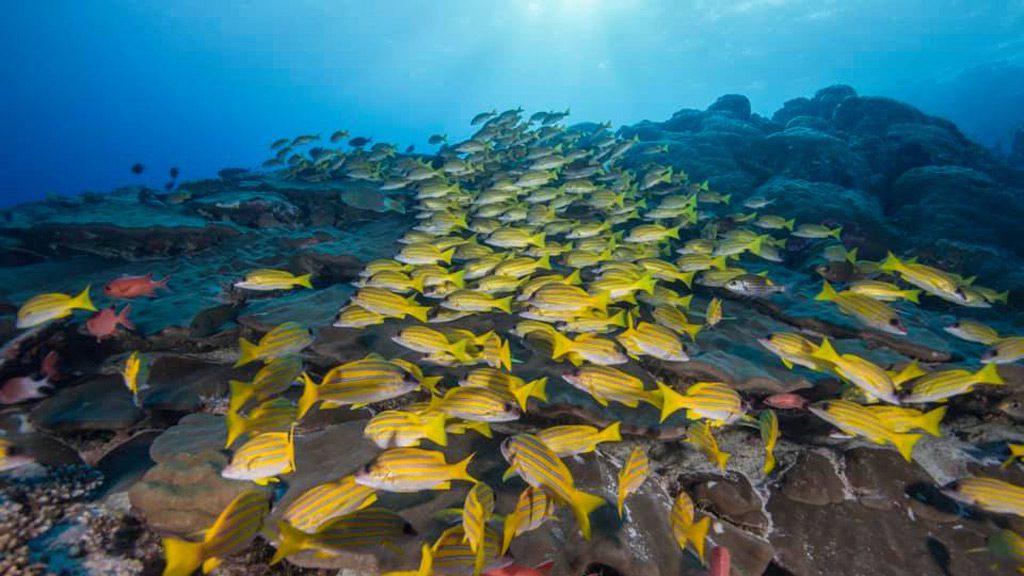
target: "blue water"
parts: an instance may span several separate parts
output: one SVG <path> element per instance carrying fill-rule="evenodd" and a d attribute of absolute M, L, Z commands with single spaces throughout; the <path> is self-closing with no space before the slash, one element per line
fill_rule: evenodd
<path fill-rule="evenodd" d="M 738 2 L 651 0 L 338 1 L 219 1 L 135 2 L 123 0 L 66 1 L 5 3 L 0 33 L 0 206 L 38 198 L 49 192 L 66 194 L 138 183 L 161 187 L 171 166 L 180 167 L 183 179 L 208 177 L 224 166 L 254 167 L 263 159 L 267 144 L 278 137 L 343 128 L 384 141 L 424 148 L 429 134 L 446 131 L 455 139 L 468 135 L 468 119 L 479 110 L 522 106 L 530 110 L 571 108 L 574 120 L 609 120 L 618 125 L 663 118 L 683 107 L 703 108 L 723 93 L 746 93 L 757 112 L 769 115 L 787 100 L 839 81 L 856 87 L 861 94 L 890 96 L 955 120 L 974 140 L 1006 149 L 1012 129 L 1024 119 L 1024 19 L 1021 2 L 748 0 Z M 128 168 L 138 162 L 147 169 L 135 177 Z"/>

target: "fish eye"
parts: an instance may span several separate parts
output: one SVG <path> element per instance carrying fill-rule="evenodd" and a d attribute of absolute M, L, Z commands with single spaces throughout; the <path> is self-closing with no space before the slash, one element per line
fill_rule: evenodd
<path fill-rule="evenodd" d="M 504 403 L 503 408 L 505 412 L 516 412 L 518 411 L 518 407 L 514 404 L 509 402 L 505 402 L 507 403 Z"/>
<path fill-rule="evenodd" d="M 958 321 L 953 323 L 950 326 L 950 328 L 958 328 L 960 327 L 960 323 Z"/>
<path fill-rule="evenodd" d="M 415 536 L 419 534 L 415 529 L 410 523 L 406 522 L 403 526 L 403 534 L 409 536 Z"/>
<path fill-rule="evenodd" d="M 900 326 L 900 322 L 898 318 L 889 318 L 889 323 L 891 326 L 898 327 Z"/>
<path fill-rule="evenodd" d="M 369 463 L 365 465 L 360 469 L 360 473 L 367 474 L 371 474 L 373 470 L 373 463 Z"/>

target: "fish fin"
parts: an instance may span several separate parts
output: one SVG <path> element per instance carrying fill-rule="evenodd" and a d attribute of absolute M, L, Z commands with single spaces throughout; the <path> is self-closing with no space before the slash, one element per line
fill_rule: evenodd
<path fill-rule="evenodd" d="M 646 294 L 652 294 L 657 281 L 654 277 L 649 274 L 645 274 L 637 283 L 638 290 L 648 293 Z"/>
<path fill-rule="evenodd" d="M 790 361 L 789 360 L 784 358 L 780 358 L 783 364 L 786 368 L 791 370 L 794 368 L 794 364 Z"/>
<path fill-rule="evenodd" d="M 277 564 L 286 557 L 305 549 L 310 536 L 287 523 L 282 521 L 278 523 L 279 544 L 270 562 L 271 565 Z"/>
<path fill-rule="evenodd" d="M 904 298 L 912 303 L 919 304 L 919 297 L 922 291 L 919 289 L 909 289 L 901 292 Z"/>
<path fill-rule="evenodd" d="M 471 453 L 467 458 L 455 463 L 450 466 L 450 477 L 453 479 L 462 480 L 473 483 L 477 483 L 479 481 L 472 476 L 471 476 L 468 470 L 468 466 L 472 461 L 476 453 Z"/>
<path fill-rule="evenodd" d="M 446 419 L 446 415 L 442 412 L 437 413 L 424 416 L 424 436 L 429 440 L 440 446 L 447 446 Z"/>
<path fill-rule="evenodd" d="M 1004 385 L 1005 382 L 998 372 L 997 365 L 994 363 L 988 363 L 980 370 L 975 375 L 978 383 L 994 385 Z"/>
<path fill-rule="evenodd" d="M 224 560 L 218 557 L 212 557 L 214 558 L 209 558 L 203 561 L 201 568 L 202 574 L 207 574 L 212 572 L 218 568 Z"/>
<path fill-rule="evenodd" d="M 294 439 L 297 423 L 292 423 L 288 431 L 286 439 L 286 455 L 289 466 L 288 472 L 292 472 L 296 470 L 295 447 L 295 439 Z"/>
<path fill-rule="evenodd" d="M 888 252 L 886 257 L 879 265 L 880 270 L 888 272 L 897 272 L 903 268 L 904 264 L 891 251 Z"/>
<path fill-rule="evenodd" d="M 914 446 L 923 436 L 920 434 L 893 434 L 892 442 L 897 449 L 907 462 L 912 461 L 912 451 Z"/>
<path fill-rule="evenodd" d="M 774 469 L 776 465 L 776 461 L 774 455 L 771 451 L 766 450 L 765 454 L 765 458 L 763 466 L 763 474 L 766 476 L 770 474 Z"/>
<path fill-rule="evenodd" d="M 608 323 L 615 326 L 622 327 L 626 327 L 625 314 L 625 310 L 619 309 L 618 311 L 608 318 Z"/>
<path fill-rule="evenodd" d="M 203 542 L 191 542 L 175 538 L 167 537 L 163 541 L 166 565 L 162 576 L 190 576 L 203 564 Z"/>
<path fill-rule="evenodd" d="M 455 248 L 450 248 L 450 249 L 440 253 L 440 259 L 447 264 L 450 264 L 455 252 Z"/>
<path fill-rule="evenodd" d="M 311 274 L 304 274 L 296 277 L 294 281 L 296 285 L 301 286 L 312 289 L 311 278 Z"/>
<path fill-rule="evenodd" d="M 84 290 L 73 298 L 69 304 L 69 308 L 75 308 L 95 312 L 97 310 L 90 298 L 90 293 L 91 285 L 87 285 Z"/>
<path fill-rule="evenodd" d="M 433 552 L 430 544 L 423 544 L 421 551 L 421 561 L 418 569 L 413 571 L 395 571 L 383 573 L 382 576 L 432 576 L 433 572 Z"/>
<path fill-rule="evenodd" d="M 835 290 L 826 279 L 823 283 L 823 287 L 821 291 L 815 298 L 815 300 L 822 301 L 834 301 L 838 295 Z"/>
<path fill-rule="evenodd" d="M 792 219 L 788 220 L 784 220 L 783 223 L 783 227 L 787 229 L 788 231 L 792 232 L 794 228 L 795 223 L 795 219 Z"/>
<path fill-rule="evenodd" d="M 609 442 L 620 442 L 622 439 L 620 429 L 621 423 L 616 421 L 602 430 L 597 434 L 596 443 Z"/>
<path fill-rule="evenodd" d="M 601 396 L 595 394 L 591 392 L 590 395 L 597 403 L 603 407 L 608 407 L 609 403 L 608 400 Z"/>
<path fill-rule="evenodd" d="M 449 275 L 448 278 L 453 284 L 459 288 L 465 288 L 465 276 L 467 272 L 465 268 Z"/>
<path fill-rule="evenodd" d="M 838 240 L 841 240 L 842 227 L 840 226 L 834 229 L 829 231 L 828 234 Z"/>
<path fill-rule="evenodd" d="M 548 382 L 548 377 L 542 377 L 532 381 L 528 384 L 531 384 L 529 395 L 530 396 L 546 403 L 548 399 L 546 392 L 546 386 Z"/>
<path fill-rule="evenodd" d="M 660 407 L 661 413 L 659 422 L 663 422 L 669 418 L 675 412 L 685 407 L 685 396 L 684 396 L 672 388 L 659 381 L 657 383 L 660 400 Z"/>
<path fill-rule="evenodd" d="M 545 248 L 546 233 L 542 231 L 537 234 L 530 237 L 529 242 L 530 243 L 540 248 Z"/>
<path fill-rule="evenodd" d="M 563 283 L 567 285 L 574 285 L 576 286 L 581 285 L 582 282 L 580 269 L 575 269 L 574 271 L 564 278 Z"/>
<path fill-rule="evenodd" d="M 409 285 L 412 289 L 421 294 L 425 291 L 425 286 L 426 276 L 420 276 L 411 280 Z"/>
<path fill-rule="evenodd" d="M 319 391 L 317 385 L 307 373 L 303 372 L 301 376 L 304 384 L 303 391 L 298 403 L 297 412 L 297 418 L 300 419 L 316 404 L 319 399 Z"/>
<path fill-rule="evenodd" d="M 518 472 L 514 466 L 509 466 L 502 476 L 502 482 L 506 482 L 513 477 L 517 476 Z"/>
<path fill-rule="evenodd" d="M 607 307 L 610 302 L 610 293 L 606 292 L 600 292 L 592 298 L 592 303 L 594 307 L 595 307 L 607 315 Z"/>
<path fill-rule="evenodd" d="M 246 424 L 247 420 L 240 416 L 238 412 L 230 407 L 225 416 L 227 432 L 227 436 L 224 448 L 229 448 L 240 436 L 246 432 Z"/>
<path fill-rule="evenodd" d="M 511 305 L 513 296 L 509 296 L 504 298 L 496 299 L 493 301 L 493 305 L 497 308 L 503 311 L 507 314 L 512 314 Z"/>
<path fill-rule="evenodd" d="M 132 330 L 135 328 L 134 324 L 129 320 L 128 316 L 132 308 L 131 304 L 127 304 L 121 311 L 117 316 L 118 322 L 127 329 Z"/>
<path fill-rule="evenodd" d="M 260 350 L 259 346 L 244 338 L 239 338 L 240 356 L 234 366 L 236 368 L 243 366 L 258 359 Z"/>
<path fill-rule="evenodd" d="M 536 264 L 538 268 L 548 270 L 550 270 L 552 266 L 550 260 L 550 255 L 546 255 L 538 259 Z"/>
<path fill-rule="evenodd" d="M 472 361 L 472 357 L 467 353 L 466 349 L 470 341 L 468 340 L 461 340 L 451 345 L 449 350 L 456 360 L 462 363 L 467 364 Z"/>
<path fill-rule="evenodd" d="M 406 311 L 407 313 L 423 323 L 427 322 L 428 313 L 430 312 L 430 306 L 409 306 Z"/>
<path fill-rule="evenodd" d="M 840 359 L 839 355 L 836 351 L 827 337 L 824 337 L 822 343 L 810 354 L 814 357 L 834 363 L 836 361 Z"/>
<path fill-rule="evenodd" d="M 706 516 L 700 520 L 683 529 L 687 540 L 692 543 L 695 552 L 703 564 L 704 561 L 704 549 L 706 537 L 710 526 L 710 518 Z"/>
<path fill-rule="evenodd" d="M 553 332 L 552 334 L 553 340 L 552 359 L 557 359 L 571 352 L 572 352 L 574 342 L 569 338 L 558 332 Z"/>
<path fill-rule="evenodd" d="M 591 535 L 591 527 L 589 518 L 589 514 L 601 506 L 605 505 L 606 501 L 601 497 L 578 490 L 574 490 L 571 499 L 568 503 L 574 514 L 580 527 L 583 536 L 585 540 L 589 540 Z"/>
<path fill-rule="evenodd" d="M 922 416 L 920 428 L 933 436 L 937 437 L 941 436 L 940 425 L 947 411 L 948 406 L 941 406 L 926 413 Z"/>
<path fill-rule="evenodd" d="M 500 356 L 499 356 L 501 364 L 506 368 L 510 373 L 512 369 L 512 361 L 509 342 L 507 340 L 503 342 L 500 351 Z"/>

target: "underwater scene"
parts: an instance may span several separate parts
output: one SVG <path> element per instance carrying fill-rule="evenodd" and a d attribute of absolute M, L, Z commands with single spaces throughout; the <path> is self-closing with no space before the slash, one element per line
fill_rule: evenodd
<path fill-rule="evenodd" d="M 100 1 L 14 7 L 3 25 L 4 159 L 0 184 L 0 575 L 674 576 L 991 576 L 1024 573 L 1024 7 L 1019 3 L 871 2 L 466 1 L 146 3 Z"/>

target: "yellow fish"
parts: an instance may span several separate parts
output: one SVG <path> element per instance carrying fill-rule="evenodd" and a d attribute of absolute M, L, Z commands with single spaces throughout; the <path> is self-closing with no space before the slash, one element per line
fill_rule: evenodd
<path fill-rule="evenodd" d="M 240 356 L 234 367 L 239 367 L 258 360 L 270 360 L 298 352 L 313 342 L 312 331 L 295 322 L 286 322 L 275 327 L 261 337 L 258 343 L 254 344 L 243 337 L 239 339 Z"/>
<path fill-rule="evenodd" d="M 546 520 L 554 515 L 557 504 L 545 487 L 536 488 L 529 485 L 520 495 L 513 512 L 505 517 L 501 550 L 501 555 L 506 553 L 511 542 L 514 537 L 537 528 Z"/>
<path fill-rule="evenodd" d="M 493 514 L 495 503 L 495 496 L 493 491 L 486 483 L 477 483 L 467 493 L 462 512 L 462 524 L 464 532 L 464 541 L 468 542 L 472 551 L 476 553 L 479 560 L 476 570 L 479 571 L 483 561 L 485 531 L 488 521 Z"/>
<path fill-rule="evenodd" d="M 623 515 L 624 503 L 627 497 L 638 489 L 650 474 L 650 462 L 644 450 L 638 446 L 631 451 L 619 473 L 618 479 L 617 498 L 618 514 L 621 519 Z"/>
<path fill-rule="evenodd" d="M 862 437 L 876 444 L 892 444 L 907 461 L 911 461 L 913 447 L 923 437 L 919 434 L 909 434 L 897 433 L 887 427 L 881 419 L 873 414 L 863 406 L 844 400 L 833 400 L 819 403 L 810 407 L 810 411 L 848 434 Z"/>
<path fill-rule="evenodd" d="M 706 537 L 710 524 L 710 519 L 705 517 L 695 523 L 695 507 L 690 497 L 684 492 L 680 492 L 673 504 L 670 519 L 673 535 L 680 548 L 685 550 L 688 544 L 692 546 L 700 560 L 704 562 L 704 548 Z"/>
<path fill-rule="evenodd" d="M 759 416 L 759 426 L 760 432 L 765 448 L 765 459 L 762 472 L 766 475 L 770 474 L 775 467 L 776 461 L 774 454 L 774 449 L 779 437 L 779 429 L 777 416 L 771 409 L 765 409 Z"/>
<path fill-rule="evenodd" d="M 717 465 L 722 472 L 725 472 L 727 462 L 731 456 L 731 454 L 721 451 L 716 440 L 711 432 L 711 428 L 704 421 L 691 423 L 687 430 L 687 434 L 686 441 L 705 454 L 708 459 Z"/>
<path fill-rule="evenodd" d="M 452 464 L 447 464 L 444 453 L 416 448 L 391 448 L 381 453 L 370 463 L 365 466 L 356 473 L 356 482 L 362 485 L 391 492 L 417 492 L 423 490 L 449 490 L 452 482 L 458 480 L 473 483 L 478 481 L 468 473 L 468 467 L 473 458 L 472 454 L 463 460 Z"/>
<path fill-rule="evenodd" d="M 256 269 L 247 273 L 243 280 L 234 283 L 234 287 L 255 291 L 289 290 L 296 287 L 312 288 L 310 274 L 306 274 L 297 276 L 289 272 L 271 269 Z"/>
<path fill-rule="evenodd" d="M 620 422 L 615 422 L 602 430 L 598 430 L 595 426 L 583 425 L 564 425 L 551 427 L 538 431 L 536 436 L 559 457 L 565 457 L 592 452 L 596 449 L 597 445 L 603 442 L 621 442 L 620 427 Z"/>
<path fill-rule="evenodd" d="M 370 506 L 378 499 L 373 489 L 356 483 L 354 475 L 348 475 L 339 480 L 320 484 L 309 489 L 293 501 L 283 513 L 282 518 L 293 527 L 304 532 L 313 533 L 322 525 L 335 518 L 349 514 Z"/>
<path fill-rule="evenodd" d="M 447 446 L 446 423 L 446 415 L 442 412 L 431 412 L 420 414 L 398 410 L 388 410 L 376 413 L 364 427 L 363 435 L 382 449 L 393 447 L 417 447 L 424 438 L 440 446 Z"/>
<path fill-rule="evenodd" d="M 235 480 L 249 480 L 261 485 L 276 481 L 276 476 L 288 474 L 295 471 L 294 423 L 288 432 L 265 432 L 251 438 L 233 453 L 230 463 L 220 472 L 222 477 Z"/>
<path fill-rule="evenodd" d="M 382 545 L 386 547 L 414 535 L 415 531 L 407 521 L 395 512 L 382 508 L 362 508 L 343 516 L 334 518 L 318 527 L 315 533 L 302 532 L 285 522 L 278 523 L 279 544 L 270 564 L 274 565 L 289 556 L 304 550 L 316 550 L 319 555 L 330 556 L 352 550 L 374 550 Z"/>
<path fill-rule="evenodd" d="M 945 487 L 942 492 L 951 498 L 986 511 L 998 514 L 1011 514 L 1024 518 L 1024 487 L 1013 484 L 999 479 L 983 477 L 970 477 L 953 482 Z"/>
<path fill-rule="evenodd" d="M 68 317 L 76 309 L 91 311 L 97 311 L 89 296 L 90 286 L 87 286 L 77 297 L 59 293 L 50 293 L 38 295 L 25 302 L 19 309 L 17 314 L 16 327 L 20 329 L 29 328 L 43 324 L 52 320 Z"/>
<path fill-rule="evenodd" d="M 170 537 L 163 540 L 166 562 L 163 576 L 191 576 L 201 566 L 203 573 L 209 573 L 218 567 L 224 558 L 245 550 L 251 541 L 261 530 L 266 516 L 269 512 L 270 495 L 268 491 L 252 489 L 242 492 L 222 511 L 212 526 L 204 532 L 203 541 L 193 542 Z"/>
<path fill-rule="evenodd" d="M 133 396 L 133 400 L 136 406 L 140 406 L 139 396 L 138 398 L 139 391 L 146 388 L 149 370 L 148 362 L 137 351 L 133 351 L 126 360 L 125 365 L 121 372 L 124 383 Z"/>
<path fill-rule="evenodd" d="M 688 387 L 685 395 L 680 394 L 670 387 L 658 381 L 658 388 L 662 399 L 661 416 L 660 422 L 664 422 L 673 413 L 681 409 L 687 409 L 686 417 L 690 420 L 695 420 L 703 418 L 710 420 L 714 426 L 730 424 L 740 419 L 744 413 L 741 397 L 736 391 L 724 383 L 712 382 L 698 382 Z"/>

